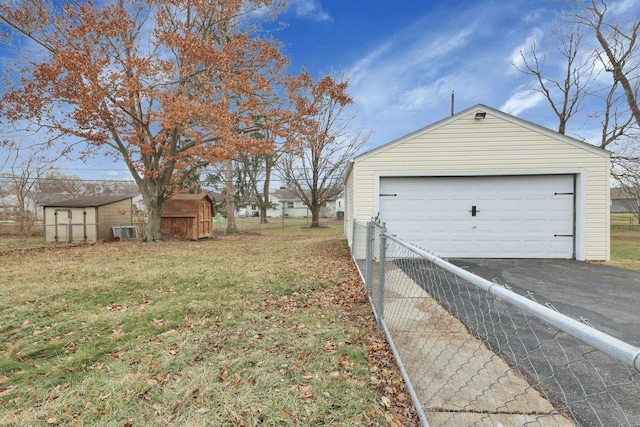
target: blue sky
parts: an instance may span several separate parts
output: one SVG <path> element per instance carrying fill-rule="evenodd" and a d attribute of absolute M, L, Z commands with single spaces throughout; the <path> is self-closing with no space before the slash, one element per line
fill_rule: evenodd
<path fill-rule="evenodd" d="M 367 148 L 372 148 L 407 134 L 448 116 L 451 110 L 451 92 L 455 91 L 455 112 L 480 103 L 556 130 L 558 122 L 545 99 L 534 90 L 536 81 L 516 70 L 512 64 L 520 59 L 518 53 L 534 37 L 540 47 L 549 42 L 546 34 L 558 12 L 565 4 L 555 1 L 527 0 L 439 1 L 417 0 L 361 0 L 293 0 L 284 18 L 290 26 L 276 35 L 285 42 L 285 50 L 292 59 L 292 73 L 305 65 L 315 76 L 344 71 L 350 79 L 350 90 L 360 114 L 358 124 L 376 131 Z M 597 122 L 578 116 L 570 122 L 567 134 L 588 141 L 597 141 Z M 636 14 L 640 12 L 640 3 L 633 0 L 608 0 L 609 10 Z M 562 71 L 561 65 L 550 58 L 545 69 L 549 71 Z"/>
<path fill-rule="evenodd" d="M 557 129 L 557 121 L 545 99 L 534 90 L 537 82 L 513 68 L 512 63 L 518 60 L 518 51 L 527 46 L 531 38 L 535 38 L 539 46 L 545 46 L 549 38 L 545 35 L 563 2 L 536 0 L 453 0 L 449 1 L 413 0 L 290 0 L 287 10 L 277 18 L 285 26 L 272 34 L 283 42 L 285 54 L 291 58 L 290 72 L 297 75 L 304 66 L 317 78 L 327 74 L 345 74 L 350 80 L 350 91 L 359 114 L 353 125 L 374 130 L 375 134 L 365 148 L 369 149 L 393 140 L 449 116 L 451 108 L 451 93 L 455 90 L 455 112 L 477 104 L 484 104 L 552 129 Z M 108 160 L 92 159 L 87 164 L 63 162 L 61 172 L 94 179 L 122 178 L 128 176 L 127 169 Z M 598 122 L 583 116 L 571 120 L 566 134 L 589 141 L 598 141 Z M 609 10 L 639 15 L 640 3 L 635 0 L 608 0 Z M 547 61 L 546 70 L 560 72 L 563 68 L 553 57 Z"/>

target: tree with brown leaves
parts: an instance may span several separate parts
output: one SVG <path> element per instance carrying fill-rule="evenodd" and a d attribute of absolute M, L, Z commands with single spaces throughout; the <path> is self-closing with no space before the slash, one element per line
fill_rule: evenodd
<path fill-rule="evenodd" d="M 264 16 L 272 16 L 279 5 L 277 0 L 147 0 L 64 1 L 22 0 L 4 2 L 0 6 L 0 39 L 22 52 L 21 79 L 6 80 L 0 113 L 13 122 L 31 122 L 53 133 L 65 135 L 69 141 L 85 141 L 83 156 L 105 151 L 123 159 L 140 189 L 146 205 L 148 221 L 145 241 L 161 240 L 160 221 L 164 201 L 183 186 L 195 170 L 206 164 L 225 160 L 240 152 L 270 152 L 270 141 L 255 138 L 242 130 L 252 124 L 250 116 L 264 110 L 266 95 L 273 92 L 273 82 L 287 64 L 274 41 L 256 36 L 257 20 Z M 36 52 L 25 52 L 25 46 L 33 46 Z"/>
<path fill-rule="evenodd" d="M 370 138 L 371 132 L 350 128 L 355 116 L 348 110 L 354 100 L 347 94 L 348 83 L 345 79 L 326 76 L 316 82 L 304 69 L 300 75 L 290 80 L 288 86 L 288 98 L 291 105 L 289 120 L 286 120 L 288 133 L 285 153 L 280 161 L 283 178 L 288 188 L 292 189 L 310 210 L 312 215 L 311 228 L 319 227 L 320 211 L 323 205 L 339 197 L 344 187 L 344 175 L 346 164 Z"/>

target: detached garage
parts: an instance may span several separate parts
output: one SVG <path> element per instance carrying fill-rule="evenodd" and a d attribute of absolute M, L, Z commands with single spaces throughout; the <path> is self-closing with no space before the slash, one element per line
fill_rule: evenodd
<path fill-rule="evenodd" d="M 575 258 L 581 260 L 609 260 L 609 181 L 610 163 L 609 152 L 483 105 L 478 105 L 352 159 L 346 171 L 345 209 L 345 227 L 350 243 L 353 221 L 366 222 L 377 216 L 385 223 L 389 232 L 442 257 L 491 258 Z"/>

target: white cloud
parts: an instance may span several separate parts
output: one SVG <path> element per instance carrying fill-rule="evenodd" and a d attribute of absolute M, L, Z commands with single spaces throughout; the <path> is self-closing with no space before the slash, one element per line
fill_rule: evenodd
<path fill-rule="evenodd" d="M 517 116 L 523 112 L 537 106 L 545 101 L 544 95 L 537 91 L 530 89 L 519 89 L 498 109 L 506 113 Z"/>
<path fill-rule="evenodd" d="M 532 29 L 530 34 L 523 43 L 518 46 L 511 52 L 510 59 L 510 63 L 514 65 L 518 70 L 527 69 L 522 56 L 524 54 L 527 58 L 531 53 L 531 47 L 533 43 L 539 46 L 540 41 L 543 35 L 543 31 L 538 27 Z"/>
<path fill-rule="evenodd" d="M 426 65 L 433 65 L 429 62 L 441 58 L 446 58 L 453 53 L 463 48 L 468 45 L 471 37 L 475 30 L 472 25 L 470 27 L 448 34 L 443 34 L 437 38 L 431 41 L 432 34 L 427 34 L 420 39 L 407 53 L 407 57 L 411 65 L 419 65 L 424 67 Z"/>
<path fill-rule="evenodd" d="M 296 16 L 296 17 L 310 19 L 316 21 L 329 21 L 333 19 L 328 13 L 323 10 L 319 0 L 292 0 L 289 4 L 289 8 L 293 10 Z"/>
<path fill-rule="evenodd" d="M 607 10 L 616 15 L 620 16 L 628 12 L 632 12 L 636 8 L 637 4 L 637 0 L 623 0 L 617 1 L 612 2 L 607 5 Z"/>

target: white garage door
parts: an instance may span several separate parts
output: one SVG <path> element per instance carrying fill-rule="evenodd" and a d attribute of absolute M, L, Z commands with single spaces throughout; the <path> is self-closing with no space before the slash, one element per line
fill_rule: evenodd
<path fill-rule="evenodd" d="M 389 232 L 442 257 L 521 258 L 574 258 L 574 175 L 536 175 L 531 176 L 435 177 L 397 177 L 381 178 L 379 201 L 381 221 L 386 222 Z"/>

